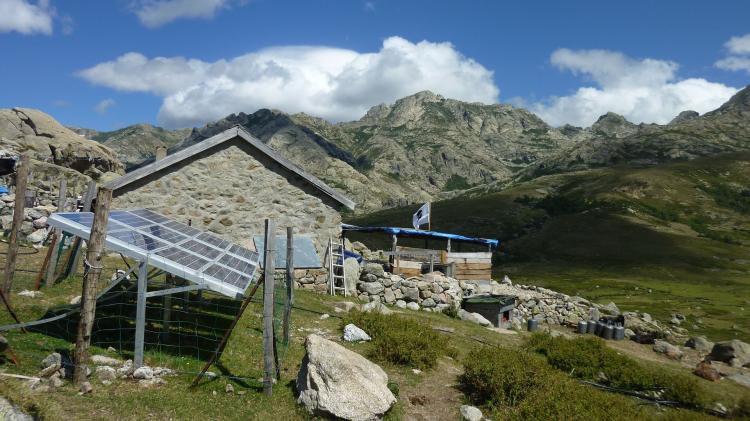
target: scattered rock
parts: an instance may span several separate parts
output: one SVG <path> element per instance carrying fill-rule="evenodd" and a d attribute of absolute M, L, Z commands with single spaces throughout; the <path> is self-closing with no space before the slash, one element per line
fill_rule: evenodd
<path fill-rule="evenodd" d="M 95 365 L 101 366 L 120 367 L 123 365 L 123 361 L 118 359 L 106 356 L 100 355 L 94 355 L 90 357 L 91 363 Z"/>
<path fill-rule="evenodd" d="M 155 378 L 146 379 L 142 379 L 138 382 L 140 387 L 145 388 L 150 388 L 159 386 L 167 384 L 166 383 L 166 382 L 163 378 L 153 377 Z"/>
<path fill-rule="evenodd" d="M 45 229 L 37 229 L 27 236 L 26 239 L 29 242 L 35 244 L 42 243 L 45 239 L 47 236 L 47 230 Z"/>
<path fill-rule="evenodd" d="M 717 369 L 711 366 L 710 362 L 702 361 L 696 367 L 693 372 L 696 375 L 710 381 L 717 381 L 721 379 L 721 376 Z"/>
<path fill-rule="evenodd" d="M 36 291 L 24 290 L 20 292 L 16 295 L 23 296 L 33 298 L 39 297 L 43 295 L 44 294 L 40 291 Z"/>
<path fill-rule="evenodd" d="M 503 280 L 502 278 L 501 284 L 512 286 L 513 284 L 510 278 L 506 275 L 504 275 Z"/>
<path fill-rule="evenodd" d="M 296 383 L 299 394 L 298 403 L 302 404 L 311 414 L 328 415 L 348 420 L 362 421 L 380 419 L 397 400 L 388 388 L 388 376 L 380 367 L 358 354 L 349 350 L 338 344 L 313 334 L 306 338 L 306 354 L 303 359 Z"/>
<path fill-rule="evenodd" d="M 397 300 L 395 304 L 396 307 L 403 309 L 407 308 L 407 303 L 403 300 Z"/>
<path fill-rule="evenodd" d="M 353 324 L 349 324 L 344 327 L 343 339 L 348 342 L 370 341 L 371 338 L 365 331 Z"/>
<path fill-rule="evenodd" d="M 406 308 L 410 310 L 418 311 L 420 308 L 419 304 L 416 304 L 418 303 L 412 301 L 406 304 Z"/>
<path fill-rule="evenodd" d="M 82 395 L 90 393 L 94 390 L 90 382 L 86 381 L 82 383 L 81 384 L 79 390 L 79 395 Z"/>
<path fill-rule="evenodd" d="M 342 312 L 346 313 L 354 309 L 358 308 L 359 305 L 352 302 L 346 301 L 342 302 L 338 302 L 334 304 L 334 311 L 338 313 Z"/>
<path fill-rule="evenodd" d="M 80 295 L 71 299 L 69 302 L 70 305 L 80 305 L 81 300 L 81 296 Z"/>
<path fill-rule="evenodd" d="M 55 352 L 50 354 L 41 361 L 41 368 L 44 369 L 54 365 L 58 369 L 62 366 L 62 357 L 60 353 Z"/>
<path fill-rule="evenodd" d="M 458 313 L 459 318 L 462 320 L 468 321 L 479 324 L 482 326 L 490 326 L 491 322 L 478 313 L 472 313 L 462 309 L 460 309 Z"/>
<path fill-rule="evenodd" d="M 103 383 L 107 381 L 111 382 L 117 379 L 117 372 L 113 367 L 105 365 L 97 366 L 95 373 L 98 379 Z"/>
<path fill-rule="evenodd" d="M 33 421 L 35 418 L 25 413 L 20 409 L 9 402 L 7 399 L 0 397 L 0 419 L 11 421 Z"/>
<path fill-rule="evenodd" d="M 460 413 L 463 420 L 468 421 L 480 421 L 483 419 L 483 415 L 481 411 L 477 408 L 473 406 L 467 405 L 462 405 L 460 408 Z"/>
<path fill-rule="evenodd" d="M 389 309 L 383 304 L 379 301 L 372 301 L 362 306 L 362 312 L 374 312 L 383 314 L 388 315 L 392 314 L 392 310 Z"/>
<path fill-rule="evenodd" d="M 685 346 L 689 348 L 695 349 L 697 351 L 704 354 L 711 352 L 711 351 L 715 343 L 709 341 L 705 336 L 698 336 L 696 337 L 692 337 L 686 341 Z"/>
<path fill-rule="evenodd" d="M 134 370 L 134 365 L 132 360 L 126 360 L 121 367 L 116 370 L 119 377 L 126 377 L 132 374 Z"/>
<path fill-rule="evenodd" d="M 370 262 L 365 264 L 362 271 L 363 274 L 371 274 L 378 278 L 381 278 L 385 276 L 385 272 L 381 264 L 377 263 Z"/>
<path fill-rule="evenodd" d="M 655 340 L 654 342 L 653 349 L 655 352 L 664 354 L 668 357 L 672 359 L 679 359 L 683 357 L 683 353 L 678 347 L 667 342 L 662 340 Z"/>
<path fill-rule="evenodd" d="M 143 366 L 138 368 L 133 371 L 132 375 L 134 379 L 144 379 L 146 380 L 151 379 L 155 376 L 154 375 L 152 368 L 147 366 Z"/>
<path fill-rule="evenodd" d="M 329 318 L 330 316 L 329 314 L 325 313 L 320 316 L 320 320 L 325 320 Z"/>
<path fill-rule="evenodd" d="M 736 367 L 741 367 L 750 364 L 750 345 L 739 340 L 735 339 L 734 340 L 716 343 L 713 347 L 709 356 L 710 360 L 724 362 Z"/>
<path fill-rule="evenodd" d="M 608 313 L 612 315 L 617 315 L 621 314 L 619 309 L 614 302 L 611 302 L 601 308 L 603 310 Z"/>
<path fill-rule="evenodd" d="M 234 393 L 234 388 L 232 384 L 231 383 L 227 383 L 225 387 L 225 393 L 230 394 Z"/>

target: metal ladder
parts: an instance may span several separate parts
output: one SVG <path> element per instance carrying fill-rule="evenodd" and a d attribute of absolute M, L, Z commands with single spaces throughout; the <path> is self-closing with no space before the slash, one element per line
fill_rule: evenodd
<path fill-rule="evenodd" d="M 345 278 L 344 253 L 344 244 L 343 239 L 339 242 L 334 243 L 333 238 L 329 237 L 328 253 L 329 257 L 329 289 L 331 295 L 336 295 L 336 291 L 343 291 L 344 296 L 348 296 L 348 291 Z"/>

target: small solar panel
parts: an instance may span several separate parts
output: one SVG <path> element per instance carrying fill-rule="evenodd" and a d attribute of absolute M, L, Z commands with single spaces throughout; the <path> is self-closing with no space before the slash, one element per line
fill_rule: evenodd
<path fill-rule="evenodd" d="M 216 236 L 170 219 L 153 211 L 144 209 L 111 210 L 107 228 L 106 247 L 124 254 L 196 283 L 204 284 L 207 288 L 232 297 L 243 294 L 251 282 L 259 260 L 258 253 Z M 51 226 L 70 232 L 85 239 L 89 238 L 94 214 L 89 212 L 76 213 L 70 212 L 61 212 L 52 214 L 48 221 Z"/>

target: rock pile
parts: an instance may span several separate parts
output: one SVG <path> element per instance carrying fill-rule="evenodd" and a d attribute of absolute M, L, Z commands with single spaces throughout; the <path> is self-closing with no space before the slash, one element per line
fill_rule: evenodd
<path fill-rule="evenodd" d="M 47 236 L 48 230 L 47 217 L 58 209 L 50 203 L 48 204 L 24 209 L 24 219 L 21 228 L 21 238 L 30 243 L 36 245 L 40 245 Z M 15 197 L 7 194 L 0 196 L 0 226 L 5 234 L 10 231 L 12 224 L 15 201 Z"/>

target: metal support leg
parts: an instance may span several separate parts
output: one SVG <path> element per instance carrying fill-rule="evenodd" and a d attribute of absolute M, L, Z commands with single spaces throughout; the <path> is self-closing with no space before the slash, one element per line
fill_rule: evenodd
<path fill-rule="evenodd" d="M 145 319 L 147 282 L 148 272 L 148 267 L 146 262 L 141 262 L 139 267 L 136 316 L 135 346 L 134 351 L 134 365 L 137 369 L 143 365 L 144 351 Z"/>

